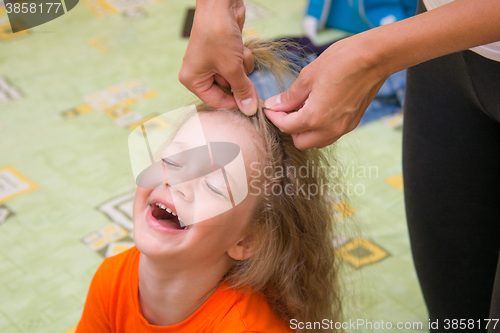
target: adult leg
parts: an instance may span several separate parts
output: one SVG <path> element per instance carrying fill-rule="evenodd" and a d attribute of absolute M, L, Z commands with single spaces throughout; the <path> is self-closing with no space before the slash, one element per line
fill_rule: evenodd
<path fill-rule="evenodd" d="M 488 86 L 476 87 L 474 83 L 464 56 L 468 59 L 470 51 L 445 56 L 408 69 L 407 89 L 403 135 L 403 168 L 406 209 L 412 251 L 417 272 L 431 321 L 439 320 L 439 331 L 444 333 L 447 318 L 452 329 L 452 319 L 474 319 L 474 328 L 469 331 L 484 331 L 489 312 L 500 246 L 500 123 L 488 115 L 476 92 L 477 88 L 489 96 L 500 92 L 488 91 Z M 500 63 L 491 65 L 500 80 Z M 482 326 L 479 330 L 477 319 Z"/>

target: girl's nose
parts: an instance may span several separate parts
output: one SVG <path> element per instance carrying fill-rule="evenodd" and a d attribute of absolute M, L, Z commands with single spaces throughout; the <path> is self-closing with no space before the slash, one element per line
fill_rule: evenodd
<path fill-rule="evenodd" d="M 186 182 L 174 185 L 169 185 L 174 201 L 178 198 L 179 199 L 188 202 L 193 202 L 194 198 L 193 181 L 188 181 Z"/>

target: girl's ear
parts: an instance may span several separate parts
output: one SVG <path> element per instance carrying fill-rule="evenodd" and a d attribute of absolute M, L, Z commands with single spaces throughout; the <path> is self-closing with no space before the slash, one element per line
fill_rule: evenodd
<path fill-rule="evenodd" d="M 253 237 L 249 234 L 248 234 L 237 242 L 236 244 L 230 247 L 227 251 L 228 255 L 232 258 L 236 260 L 244 260 L 250 257 L 256 253 L 257 247 L 256 243 L 253 241 Z"/>

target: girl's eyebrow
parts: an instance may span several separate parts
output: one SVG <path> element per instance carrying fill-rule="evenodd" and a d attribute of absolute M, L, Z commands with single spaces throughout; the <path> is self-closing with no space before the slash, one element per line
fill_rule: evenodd
<path fill-rule="evenodd" d="M 173 145 L 180 148 L 187 148 L 187 144 L 185 142 L 177 141 L 173 141 L 169 144 L 170 145 L 168 146 Z"/>
<path fill-rule="evenodd" d="M 187 146 L 188 145 L 184 142 L 176 141 L 171 141 L 164 150 L 161 157 L 163 159 L 182 152 L 188 149 Z M 164 154 L 172 147 L 176 150 L 179 150 L 176 152 L 168 152 L 168 154 Z"/>

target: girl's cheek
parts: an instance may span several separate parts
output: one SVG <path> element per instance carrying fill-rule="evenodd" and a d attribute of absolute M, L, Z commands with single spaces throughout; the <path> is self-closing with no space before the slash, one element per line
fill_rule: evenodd
<path fill-rule="evenodd" d="M 146 189 L 139 187 L 137 187 L 136 193 L 136 197 L 137 195 L 141 196 L 146 197 L 153 191 L 150 189 Z"/>
<path fill-rule="evenodd" d="M 152 191 L 153 190 L 148 189 L 144 189 L 139 187 L 138 186 L 134 197 L 134 205 L 133 203 L 134 208 L 140 208 L 137 206 L 140 206 L 147 205 L 147 201 L 149 196 Z"/>

